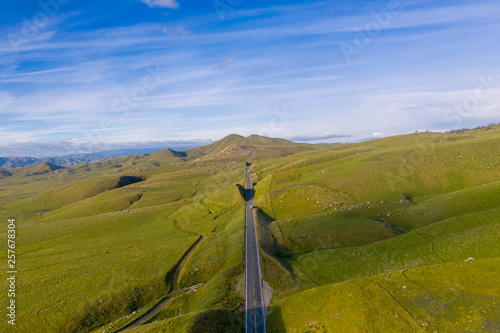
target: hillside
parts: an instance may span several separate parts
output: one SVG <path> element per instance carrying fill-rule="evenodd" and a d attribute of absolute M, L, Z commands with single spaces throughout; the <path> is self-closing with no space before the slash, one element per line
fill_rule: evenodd
<path fill-rule="evenodd" d="M 346 145 L 312 145 L 256 136 L 231 135 L 209 145 L 183 150 L 164 149 L 151 154 L 117 157 L 93 163 L 83 163 L 64 168 L 47 163 L 27 167 L 0 170 L 0 216 L 17 220 L 19 272 L 23 272 L 18 300 L 23 304 L 18 327 L 24 332 L 38 332 L 41 326 L 45 332 L 116 332 L 161 303 L 158 313 L 146 323 L 127 332 L 241 332 L 243 327 L 244 263 L 244 163 L 251 163 L 263 279 L 274 289 L 266 324 L 268 332 L 415 332 L 500 331 L 500 289 L 494 282 L 500 268 L 500 203 L 497 198 L 500 193 L 500 125 L 489 128 L 452 133 L 417 133 Z M 6 223 L 1 223 L 1 234 L 6 237 Z"/>
<path fill-rule="evenodd" d="M 487 282 L 500 267 L 500 214 L 500 156 L 497 151 L 500 144 L 500 125 L 489 128 L 449 133 L 417 133 L 299 154 L 293 156 L 254 163 L 256 190 L 255 204 L 258 208 L 264 275 L 275 289 L 268 325 L 268 332 L 308 331 L 385 332 L 425 332 L 500 331 L 499 303 L 500 287 Z M 334 298 L 336 302 L 324 302 Z"/>
<path fill-rule="evenodd" d="M 236 311 L 242 303 L 243 249 L 243 228 L 241 222 L 243 199 L 240 191 L 245 159 L 269 156 L 288 156 L 297 151 L 323 148 L 255 136 L 248 138 L 232 135 L 210 145 L 184 150 L 163 149 L 151 154 L 117 157 L 93 163 L 80 163 L 63 169 L 47 162 L 27 167 L 1 170 L 0 215 L 4 218 L 17 218 L 18 236 L 23 238 L 18 248 L 19 269 L 27 275 L 18 284 L 24 291 L 18 298 L 25 306 L 19 319 L 22 332 L 35 332 L 42 324 L 45 332 L 89 332 L 109 323 L 117 329 L 129 323 L 139 315 L 133 312 L 150 308 L 165 297 L 176 297 L 172 304 L 182 301 L 190 311 L 201 316 L 223 315 L 241 326 L 241 311 Z M 189 296 L 187 288 L 197 284 L 198 298 Z M 53 290 L 50 298 L 43 297 L 42 290 Z M 191 316 L 191 325 L 202 319 Z M 51 310 L 37 315 L 41 307 Z M 2 223 L 2 234 L 6 233 L 6 224 Z M 225 309 L 225 312 L 210 312 L 215 309 Z M 173 316 L 168 313 L 161 316 L 167 319 Z"/>
<path fill-rule="evenodd" d="M 151 155 L 151 160 L 161 161 L 165 164 L 177 161 L 173 158 L 178 158 L 177 162 L 184 161 L 209 161 L 218 160 L 216 161 L 231 160 L 252 161 L 258 159 L 266 159 L 292 155 L 299 152 L 324 148 L 324 146 L 297 143 L 282 139 L 271 138 L 255 135 L 245 137 L 235 134 L 231 134 L 220 140 L 211 144 L 199 147 L 178 151 L 167 149 L 162 150 Z"/>

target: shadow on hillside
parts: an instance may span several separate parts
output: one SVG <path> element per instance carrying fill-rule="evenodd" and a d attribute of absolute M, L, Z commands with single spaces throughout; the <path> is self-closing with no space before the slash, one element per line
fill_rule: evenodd
<path fill-rule="evenodd" d="M 167 292 L 168 293 L 172 292 L 174 287 L 173 278 L 176 270 L 179 264 L 176 264 L 169 270 L 165 276 L 164 281 L 165 279 L 165 284 Z"/>
<path fill-rule="evenodd" d="M 213 332 L 222 333 L 241 333 L 245 332 L 244 323 L 244 313 L 241 311 L 232 312 L 225 309 L 215 309 L 201 312 L 194 318 L 194 322 L 188 332 L 197 333 Z"/>
<path fill-rule="evenodd" d="M 267 320 L 266 318 L 267 323 L 266 327 L 268 332 L 279 333 L 285 333 L 286 331 L 286 327 L 283 320 L 282 315 L 281 309 L 279 307 L 273 306 L 268 309 L 269 315 L 268 313 Z"/>
<path fill-rule="evenodd" d="M 261 248 L 264 252 L 280 262 L 285 269 L 289 271 L 294 277 L 293 268 L 290 260 L 293 254 L 293 251 L 278 241 L 273 233 L 271 228 L 271 224 L 277 223 L 271 216 L 265 213 L 261 208 L 257 207 L 256 216 L 256 221 L 259 228 L 259 244 Z"/>
<path fill-rule="evenodd" d="M 173 155 L 174 156 L 179 158 L 183 158 L 187 157 L 187 153 L 183 151 L 178 151 L 170 149 L 170 150 Z"/>
<path fill-rule="evenodd" d="M 132 176 L 122 176 L 119 181 L 116 187 L 116 188 L 120 188 L 146 180 L 146 179 L 142 177 Z"/>
<path fill-rule="evenodd" d="M 245 187 L 240 184 L 236 184 L 236 186 L 238 189 L 242 198 L 246 201 L 246 191 Z"/>
<path fill-rule="evenodd" d="M 245 201 L 247 200 L 246 195 L 246 191 L 245 187 L 240 184 L 236 184 L 237 187 L 240 193 L 240 194 Z M 252 199 L 255 195 L 255 191 L 253 187 L 252 188 Z M 254 183 L 253 185 L 255 185 Z"/>

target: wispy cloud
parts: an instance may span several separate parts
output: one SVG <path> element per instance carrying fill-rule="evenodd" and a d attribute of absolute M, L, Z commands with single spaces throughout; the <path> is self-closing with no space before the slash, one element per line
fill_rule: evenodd
<path fill-rule="evenodd" d="M 320 141 L 325 140 L 325 141 L 335 139 L 346 139 L 352 136 L 350 135 L 339 134 L 329 133 L 324 133 L 326 134 L 308 135 L 302 135 L 287 137 L 288 140 L 300 142 L 310 142 L 314 141 L 316 142 Z"/>
<path fill-rule="evenodd" d="M 21 132 L 14 131 L 10 131 L 3 127 L 0 127 L 0 147 L 3 145 L 14 144 L 12 143 L 21 144 L 21 146 L 24 142 L 28 142 L 34 139 L 28 134 Z M 1 148 L 0 151 L 1 153 Z"/>
<path fill-rule="evenodd" d="M 318 77 L 304 78 L 305 81 L 326 81 L 337 80 L 342 78 L 342 76 L 331 76 L 327 77 Z"/>
<path fill-rule="evenodd" d="M 14 52 L 7 37 L 0 37 L 0 113 L 2 117 L 0 144 L 34 141 L 87 140 L 85 133 L 99 133 L 97 142 L 160 140 L 184 137 L 216 139 L 233 132 L 249 135 L 270 127 L 274 117 L 271 110 L 285 106 L 296 116 L 277 135 L 309 142 L 325 140 L 353 140 L 369 137 L 375 132 L 395 134 L 421 128 L 448 128 L 443 121 L 443 113 L 473 94 L 477 77 L 496 73 L 500 47 L 494 38 L 478 38 L 500 30 L 498 2 L 482 0 L 473 4 L 462 1 L 450 3 L 423 1 L 405 2 L 406 6 L 363 53 L 351 64 L 346 64 L 338 45 L 344 41 L 353 41 L 360 29 L 375 18 L 369 13 L 383 9 L 385 3 L 363 2 L 334 4 L 330 1 L 253 8 L 243 5 L 226 14 L 223 25 L 214 10 L 202 15 L 188 8 L 163 16 L 161 10 L 151 10 L 138 1 L 115 6 L 120 13 L 140 11 L 141 15 L 129 15 L 119 26 L 109 25 L 113 20 L 103 19 L 97 11 L 82 11 L 79 15 L 61 14 L 39 31 L 37 37 Z M 463 122 L 499 121 L 500 91 L 496 90 Z M 143 95 L 144 81 L 150 68 L 161 67 L 161 82 Z M 118 115 L 112 111 L 113 102 L 135 95 L 132 107 Z M 143 0 L 149 7 L 178 8 L 177 1 Z M 12 24 L 5 31 L 19 31 L 22 25 Z M 111 121 L 111 128 L 101 125 Z M 350 137 L 334 133 L 350 133 Z"/>
<path fill-rule="evenodd" d="M 140 1 L 152 8 L 154 7 L 158 7 L 174 9 L 178 9 L 179 7 L 179 3 L 175 0 L 142 0 Z"/>
<path fill-rule="evenodd" d="M 58 13 L 45 12 L 38 8 L 38 10 L 32 17 L 23 19 L 22 22 L 8 27 L 4 27 L 5 34 L 0 35 L 0 54 L 8 54 L 24 52 L 39 48 L 41 44 L 45 44 L 53 40 L 59 31 L 60 25 L 79 14 L 79 12 L 71 12 L 62 14 Z"/>
<path fill-rule="evenodd" d="M 227 70 L 231 68 L 234 64 L 236 61 L 234 58 L 230 57 L 228 57 L 228 58 L 217 65 L 214 69 L 217 70 Z"/>
<path fill-rule="evenodd" d="M 0 115 L 2 112 L 2 110 L 6 110 L 9 107 L 15 102 L 15 98 L 11 93 L 4 91 L 0 91 Z"/>
<path fill-rule="evenodd" d="M 193 32 L 186 30 L 185 26 L 177 25 L 173 27 L 164 27 L 160 29 L 163 33 L 169 36 L 184 36 L 192 34 Z"/>

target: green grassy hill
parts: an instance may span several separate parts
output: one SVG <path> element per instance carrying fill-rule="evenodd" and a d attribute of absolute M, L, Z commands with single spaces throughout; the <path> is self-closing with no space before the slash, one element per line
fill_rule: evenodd
<path fill-rule="evenodd" d="M 417 133 L 346 145 L 312 145 L 256 136 L 231 135 L 210 145 L 179 151 L 165 149 L 152 154 L 121 157 L 95 163 L 84 163 L 65 168 L 44 164 L 0 171 L 0 234 L 5 238 L 7 218 L 17 218 L 19 330 L 26 332 L 117 332 L 163 301 L 164 305 L 152 319 L 129 332 L 241 332 L 243 328 L 244 262 L 244 162 L 251 162 L 263 278 L 274 288 L 267 323 L 269 332 L 489 332 L 500 330 L 500 290 L 494 281 L 500 270 L 500 153 L 500 126 L 454 133 Z M 6 255 L 5 243 L 1 252 Z"/>
<path fill-rule="evenodd" d="M 443 262 L 454 262 L 463 261 L 470 257 L 475 258 L 490 258 L 500 257 L 500 208 L 469 214 L 449 219 L 412 231 L 407 234 L 362 246 L 311 252 L 294 258 L 296 265 L 318 284 L 323 284 L 370 276 L 413 267 L 435 264 Z"/>
<path fill-rule="evenodd" d="M 241 188 L 244 177 L 244 160 L 261 156 L 284 156 L 303 149 L 320 149 L 283 140 L 231 135 L 213 144 L 183 151 L 165 149 L 152 154 L 120 157 L 94 163 L 84 163 L 65 168 L 46 163 L 24 168 L 1 170 L 0 213 L 2 220 L 17 218 L 17 259 L 19 263 L 18 298 L 20 311 L 18 328 L 24 332 L 88 332 L 106 327 L 108 332 L 125 326 L 166 297 L 171 300 L 157 318 L 164 322 L 175 322 L 179 312 L 190 313 L 183 325 L 192 326 L 203 332 L 207 325 L 226 325 L 229 321 L 234 328 L 242 328 L 243 268 L 243 198 Z M 251 153 L 243 156 L 231 148 L 235 146 Z M 6 237 L 6 223 L 1 222 L 1 234 Z M 6 254 L 6 244 L 2 244 L 2 253 Z M 195 294 L 191 289 L 197 285 Z"/>
<path fill-rule="evenodd" d="M 292 155 L 299 152 L 324 148 L 323 146 L 318 146 L 307 144 L 299 144 L 283 139 L 269 138 L 256 135 L 252 135 L 248 137 L 244 137 L 239 135 L 232 134 L 220 140 L 205 146 L 184 150 L 184 160 L 192 160 L 201 159 L 206 161 L 211 160 L 231 160 L 252 161 L 258 159 L 266 159 Z"/>
<path fill-rule="evenodd" d="M 42 211 L 49 210 L 65 206 L 89 198 L 93 197 L 101 193 L 111 190 L 127 186 L 144 180 L 142 177 L 133 176 L 115 175 L 117 176 L 98 177 L 76 182 L 66 185 L 57 187 L 53 189 L 23 200 L 19 200 L 6 206 L 9 210 L 21 209 L 28 207 L 33 211 L 37 212 Z"/>
<path fill-rule="evenodd" d="M 270 309 L 267 324 L 269 333 L 288 332 L 497 332 L 500 328 L 500 318 L 499 305 L 500 291 L 495 280 L 500 272 L 500 258 L 495 258 L 465 262 L 439 264 L 405 270 L 313 288 L 276 301 Z"/>
<path fill-rule="evenodd" d="M 452 133 L 418 133 L 300 153 L 286 157 L 255 162 L 252 167 L 256 192 L 255 202 L 262 220 L 268 225 L 261 238 L 261 248 L 266 250 L 262 260 L 263 271 L 276 271 L 276 259 L 294 280 L 286 284 L 277 284 L 268 325 L 269 332 L 420 332 L 499 331 L 498 305 L 500 290 L 497 285 L 485 281 L 493 276 L 492 270 L 498 271 L 500 254 L 500 182 L 500 125 L 491 128 Z M 449 304 L 439 297 L 433 300 L 434 293 L 447 293 L 448 288 L 457 288 L 457 299 Z M 399 292 L 399 279 L 392 279 L 399 274 L 407 287 L 420 287 L 413 293 Z M 447 279 L 440 284 L 437 276 Z M 274 261 L 265 258 L 269 254 Z"/>

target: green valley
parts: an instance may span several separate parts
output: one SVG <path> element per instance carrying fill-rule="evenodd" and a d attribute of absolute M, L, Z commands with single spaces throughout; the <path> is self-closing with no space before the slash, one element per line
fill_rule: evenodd
<path fill-rule="evenodd" d="M 254 200 L 263 279 L 273 290 L 267 314 L 267 332 L 492 332 L 500 330 L 500 288 L 496 282 L 500 267 L 500 125 L 461 132 L 435 133 L 416 133 L 351 144 L 302 144 L 259 136 L 232 135 L 208 145 L 184 150 L 164 149 L 152 154 L 120 157 L 94 163 L 84 163 L 62 168 L 47 162 L 23 168 L 3 169 L 0 175 L 1 236 L 7 238 L 7 219 L 16 219 L 18 284 L 18 329 L 23 332 L 244 332 L 245 216 L 245 163 L 249 163 L 255 195 Z M 2 256 L 7 257 L 7 246 L 2 242 Z M 141 325 L 134 324 L 153 309 Z"/>

